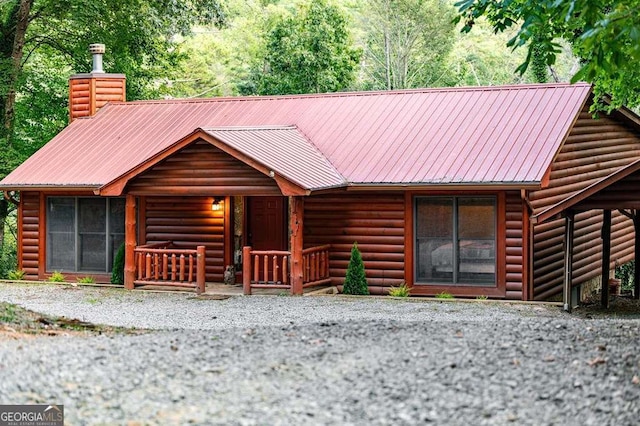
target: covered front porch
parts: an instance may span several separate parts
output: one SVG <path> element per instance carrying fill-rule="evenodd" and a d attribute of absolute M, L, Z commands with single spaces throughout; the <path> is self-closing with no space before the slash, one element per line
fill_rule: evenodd
<path fill-rule="evenodd" d="M 304 197 L 262 196 L 184 197 L 179 201 L 165 197 L 127 195 L 125 206 L 125 287 L 129 289 L 154 287 L 194 289 L 197 293 L 204 293 L 208 283 L 242 284 L 244 294 L 250 294 L 257 289 L 276 289 L 295 295 L 303 294 L 304 289 L 331 284 L 329 260 L 331 246 L 327 244 L 304 248 Z"/>

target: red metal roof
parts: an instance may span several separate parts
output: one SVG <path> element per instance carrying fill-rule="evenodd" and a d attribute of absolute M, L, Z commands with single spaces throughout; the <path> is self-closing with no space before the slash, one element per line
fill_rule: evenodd
<path fill-rule="evenodd" d="M 338 179 L 348 185 L 493 184 L 538 185 L 590 93 L 590 84 L 572 84 L 557 84 L 431 89 L 384 92 L 366 92 L 268 97 L 245 97 L 117 103 L 106 105 L 94 117 L 76 120 L 1 182 L 0 188 L 43 187 L 99 187 L 118 178 L 198 128 L 215 128 L 220 138 L 247 147 L 247 155 L 275 170 L 293 159 L 300 159 L 295 178 L 309 188 L 333 187 Z M 252 132 L 224 131 L 219 128 L 234 126 L 256 127 L 275 126 L 295 126 L 301 134 L 288 141 L 280 130 L 266 138 L 263 131 Z"/>
<path fill-rule="evenodd" d="M 267 167 L 294 183 L 305 189 L 315 189 L 342 186 L 346 183 L 343 178 L 322 154 L 293 126 L 283 127 L 272 127 L 261 128 L 233 128 L 201 129 L 205 132 L 249 157 L 257 160 Z"/>

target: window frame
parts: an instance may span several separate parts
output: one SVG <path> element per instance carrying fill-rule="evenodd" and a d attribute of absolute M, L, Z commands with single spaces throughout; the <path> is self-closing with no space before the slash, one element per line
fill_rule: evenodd
<path fill-rule="evenodd" d="M 506 298 L 506 238 L 506 192 L 494 190 L 493 191 L 479 190 L 470 191 L 458 190 L 440 191 L 416 190 L 405 192 L 405 262 L 404 275 L 413 295 L 432 296 L 445 292 L 454 295 L 464 297 L 472 297 L 483 296 L 499 298 Z M 457 196 L 485 197 L 492 196 L 496 198 L 496 284 L 489 286 L 456 284 L 416 282 L 417 272 L 416 254 L 415 201 L 417 197 L 439 197 Z"/>
<path fill-rule="evenodd" d="M 72 276 L 89 275 L 110 275 L 113 264 L 113 259 L 110 240 L 112 225 L 110 218 L 112 201 L 116 199 L 126 202 L 124 197 L 109 197 L 81 196 L 66 194 L 52 194 L 44 196 L 43 205 L 45 215 L 44 219 L 46 228 L 44 235 L 44 273 L 49 274 L 56 270 L 60 270 Z M 80 199 L 95 199 L 104 200 L 105 226 L 104 225 L 105 247 L 105 270 L 85 269 L 79 269 L 81 260 L 81 249 L 79 222 L 80 210 L 79 212 Z M 51 218 L 48 210 L 50 205 L 49 203 L 51 199 L 59 199 L 61 198 L 74 199 L 74 226 L 73 233 L 74 243 L 73 270 L 50 266 L 50 258 L 51 254 L 50 239 Z M 124 224 L 125 217 L 123 212 L 122 220 Z M 83 232 L 85 233 L 96 234 L 93 232 Z M 124 233 L 122 233 L 124 242 Z"/>

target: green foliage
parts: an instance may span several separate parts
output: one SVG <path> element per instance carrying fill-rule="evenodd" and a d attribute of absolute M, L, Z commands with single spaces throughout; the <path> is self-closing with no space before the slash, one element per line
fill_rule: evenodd
<path fill-rule="evenodd" d="M 634 288 L 635 264 L 635 259 L 622 265 L 617 265 L 615 271 L 615 278 L 619 279 L 621 283 L 621 288 L 625 290 L 629 290 Z"/>
<path fill-rule="evenodd" d="M 410 288 L 405 284 L 407 283 L 401 283 L 403 284 L 398 287 L 391 287 L 389 290 L 389 295 L 393 297 L 402 297 L 404 298 L 409 296 L 410 294 Z"/>
<path fill-rule="evenodd" d="M 0 323 L 10 324 L 16 321 L 17 315 L 17 306 L 6 302 L 0 302 Z"/>
<path fill-rule="evenodd" d="M 66 278 L 65 277 L 62 273 L 58 271 L 54 271 L 48 279 L 49 282 L 65 282 Z"/>
<path fill-rule="evenodd" d="M 446 292 L 442 292 L 436 295 L 435 296 L 436 299 L 454 299 L 454 296 L 451 294 Z"/>
<path fill-rule="evenodd" d="M 369 291 L 367 283 L 364 265 L 361 254 L 359 250 L 356 242 L 354 242 L 351 252 L 351 257 L 347 268 L 345 280 L 343 287 L 343 294 L 360 295 L 368 295 Z"/>
<path fill-rule="evenodd" d="M 455 15 L 455 9 L 448 3 L 438 0 L 365 0 L 361 17 L 365 42 L 365 51 L 363 65 L 364 80 L 363 85 L 366 89 L 387 90 L 435 86 L 444 82 L 443 76 L 447 73 L 443 71 L 445 61 L 455 42 L 455 25 L 451 22 Z"/>
<path fill-rule="evenodd" d="M 477 296 L 476 299 L 477 300 L 488 300 L 488 297 L 484 295 L 479 295 L 481 296 Z"/>
<path fill-rule="evenodd" d="M 581 67 L 573 76 L 572 81 L 586 80 L 596 84 L 595 94 L 601 97 L 606 93 L 612 94 L 611 108 L 625 104 L 629 106 L 640 106 L 640 71 L 636 65 L 640 60 L 640 0 L 610 0 L 605 2 L 590 0 L 461 0 L 456 3 L 460 14 L 458 18 L 464 22 L 463 31 L 469 31 L 480 17 L 486 16 L 497 32 L 512 27 L 520 26 L 518 32 L 507 44 L 514 48 L 528 45 L 528 55 L 517 71 L 523 73 L 531 63 L 535 51 L 540 60 L 548 66 L 554 65 L 561 50 L 559 39 L 563 38 L 571 43 L 573 50 L 581 59 Z"/>
<path fill-rule="evenodd" d="M 92 284 L 95 283 L 95 279 L 91 276 L 87 276 L 79 278 L 77 280 L 78 283 Z"/>
<path fill-rule="evenodd" d="M 26 273 L 24 270 L 13 270 L 15 271 L 10 271 L 8 274 L 8 279 L 13 280 L 23 280 Z"/>
<path fill-rule="evenodd" d="M 17 279 L 12 277 L 12 274 L 16 274 L 17 262 L 17 229 L 16 210 L 12 209 L 7 215 L 4 225 L 4 238 L 0 240 L 0 278 Z"/>
<path fill-rule="evenodd" d="M 113 262 L 111 279 L 111 283 L 115 284 L 124 285 L 124 271 L 125 249 L 125 244 L 123 243 L 119 247 Z"/>
<path fill-rule="evenodd" d="M 346 16 L 342 9 L 326 0 L 316 0 L 302 3 L 293 11 L 276 16 L 272 22 L 267 22 L 268 28 L 262 60 L 252 71 L 252 75 L 244 88 L 245 95 L 254 90 L 256 94 L 266 95 L 335 92 L 350 88 L 355 80 L 355 74 L 361 54 L 360 50 L 352 46 L 352 41 Z"/>

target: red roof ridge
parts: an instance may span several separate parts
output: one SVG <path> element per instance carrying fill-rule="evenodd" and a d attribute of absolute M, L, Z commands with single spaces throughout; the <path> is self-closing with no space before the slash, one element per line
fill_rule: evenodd
<path fill-rule="evenodd" d="M 555 83 L 531 83 L 495 86 L 466 86 L 442 87 L 389 90 L 336 92 L 305 94 L 271 95 L 230 96 L 203 98 L 189 98 L 138 100 L 123 102 L 110 102 L 109 105 L 128 106 L 151 104 L 177 104 L 223 102 L 256 101 L 278 100 L 304 98 L 323 98 L 369 96 L 416 94 L 458 92 L 489 91 L 502 91 L 511 90 L 559 88 L 582 87 L 591 86 L 591 83 L 581 82 L 574 83 L 559 82 Z"/>

